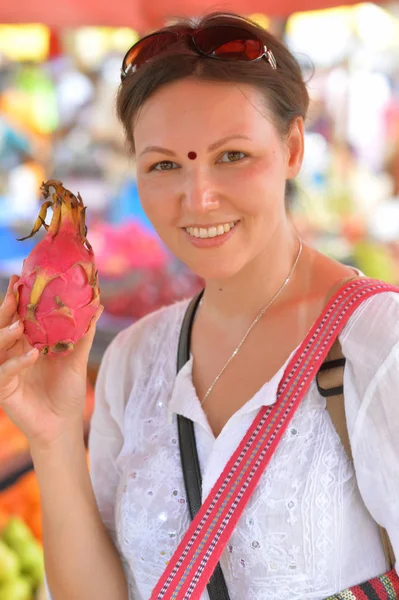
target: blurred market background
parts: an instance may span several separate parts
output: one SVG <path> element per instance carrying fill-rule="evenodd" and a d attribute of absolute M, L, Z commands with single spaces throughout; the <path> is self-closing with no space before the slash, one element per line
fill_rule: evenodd
<path fill-rule="evenodd" d="M 22 243 L 15 240 L 30 232 L 42 200 L 38 192 L 42 180 L 59 179 L 75 193 L 80 192 L 88 209 L 89 239 L 96 253 L 104 308 L 90 358 L 85 419 L 87 432 L 94 403 L 93 387 L 103 350 L 119 330 L 158 307 L 195 293 L 202 282 L 169 255 L 154 233 L 141 208 L 136 185 L 133 160 L 128 157 L 113 105 L 118 86 L 121 60 L 127 49 L 141 36 L 172 20 L 174 15 L 198 16 L 203 10 L 231 9 L 246 14 L 287 42 L 300 62 L 312 97 L 306 134 L 306 157 L 300 177 L 290 189 L 289 202 L 293 219 L 303 238 L 334 258 L 358 267 L 367 274 L 399 285 L 399 3 L 334 6 L 334 0 L 308 0 L 304 3 L 257 0 L 235 1 L 206 5 L 198 0 L 179 0 L 125 3 L 84 0 L 57 1 L 41 0 L 2 0 L 0 4 L 0 301 L 12 273 L 19 273 L 23 259 L 41 238 L 41 234 Z M 40 498 L 25 438 L 0 411 L 0 600 L 29 600 L 46 597 L 40 584 L 42 573 Z"/>

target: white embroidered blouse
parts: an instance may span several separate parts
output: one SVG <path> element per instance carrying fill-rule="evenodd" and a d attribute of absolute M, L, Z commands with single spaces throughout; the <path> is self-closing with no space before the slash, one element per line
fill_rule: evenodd
<path fill-rule="evenodd" d="M 321 600 L 334 593 L 383 573 L 387 568 L 376 521 L 387 529 L 395 551 L 399 557 L 399 294 L 385 292 L 366 301 L 353 315 L 339 338 L 347 360 L 344 383 L 347 419 L 356 473 L 347 457 L 314 381 L 300 406 L 243 514 L 221 558 L 221 563 L 231 600 Z M 130 600 L 147 600 L 190 522 L 180 463 L 176 416 L 181 413 L 194 421 L 203 481 L 203 498 L 207 495 L 261 406 L 273 404 L 286 364 L 230 419 L 216 440 L 213 435 L 192 384 L 192 358 L 176 377 L 176 358 L 179 330 L 188 301 L 183 301 L 149 315 L 116 336 L 104 355 L 96 386 L 96 403 L 89 444 L 92 480 L 101 516 L 121 554 L 129 582 Z"/>

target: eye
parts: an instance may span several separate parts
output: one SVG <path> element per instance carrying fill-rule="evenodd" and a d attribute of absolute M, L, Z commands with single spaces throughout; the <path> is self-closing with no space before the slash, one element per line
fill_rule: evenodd
<path fill-rule="evenodd" d="M 172 170 L 179 167 L 178 166 L 177 164 L 171 161 L 162 161 L 155 164 L 150 167 L 149 171 L 167 171 Z"/>
<path fill-rule="evenodd" d="M 218 162 L 229 163 L 233 162 L 237 162 L 248 156 L 244 153 L 239 151 L 228 151 L 223 154 L 221 158 Z M 223 158 L 226 157 L 226 160 Z"/>

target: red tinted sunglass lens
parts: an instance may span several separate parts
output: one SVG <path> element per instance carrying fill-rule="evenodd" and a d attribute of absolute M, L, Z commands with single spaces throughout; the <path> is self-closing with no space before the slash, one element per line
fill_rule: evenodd
<path fill-rule="evenodd" d="M 176 33 L 172 32 L 160 32 L 158 33 L 144 38 L 138 42 L 129 50 L 124 59 L 123 64 L 123 70 L 125 73 L 130 65 L 134 71 L 149 60 L 154 58 L 159 55 L 178 40 L 180 36 Z"/>
<path fill-rule="evenodd" d="M 248 31 L 239 27 L 220 26 L 206 28 L 196 32 L 193 39 L 195 44 L 200 51 L 207 55 L 224 60 L 233 60 L 252 61 L 262 56 L 264 48 L 262 43 L 255 35 Z"/>
<path fill-rule="evenodd" d="M 254 60 L 261 55 L 259 42 L 254 40 L 236 40 L 234 41 L 228 42 L 219 47 L 214 50 L 214 56 L 224 59 L 239 59 L 241 56 L 243 60 L 247 60 L 249 61 Z"/>

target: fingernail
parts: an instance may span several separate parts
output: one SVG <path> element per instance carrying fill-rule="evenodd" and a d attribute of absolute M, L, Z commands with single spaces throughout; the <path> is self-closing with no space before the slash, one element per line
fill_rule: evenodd
<path fill-rule="evenodd" d="M 37 352 L 36 348 L 33 348 L 25 354 L 26 357 L 30 357 L 31 356 Z"/>
<path fill-rule="evenodd" d="M 9 328 L 9 330 L 13 330 L 17 329 L 20 323 L 20 320 L 18 320 L 12 324 Z"/>

